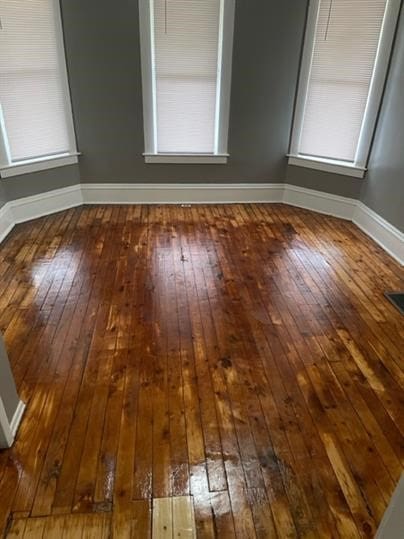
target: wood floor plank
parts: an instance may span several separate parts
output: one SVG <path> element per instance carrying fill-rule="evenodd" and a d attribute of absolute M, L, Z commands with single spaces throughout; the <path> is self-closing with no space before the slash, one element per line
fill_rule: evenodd
<path fill-rule="evenodd" d="M 190 539 L 196 539 L 196 532 L 194 510 L 192 497 L 184 496 L 180 497 L 173 497 L 172 500 L 173 537 L 176 537 Z"/>
<path fill-rule="evenodd" d="M 45 535 L 46 519 L 40 518 L 33 519 L 27 519 L 26 525 L 24 531 L 24 536 L 23 534 L 24 539 L 41 539 L 44 537 L 48 537 L 48 535 Z"/>
<path fill-rule="evenodd" d="M 44 536 L 52 539 L 56 539 L 62 537 L 66 529 L 67 521 L 73 518 L 67 515 L 58 515 L 52 517 L 39 519 L 45 522 L 44 531 Z"/>
<path fill-rule="evenodd" d="M 49 538 L 54 539 L 107 539 L 111 537 L 111 519 L 110 515 L 104 514 L 92 514 L 61 515 L 20 519 L 13 521 L 10 529 L 7 533 L 5 537 L 9 539 L 17 537 L 35 539 Z"/>
<path fill-rule="evenodd" d="M 12 522 L 5 536 L 9 539 L 14 539 L 19 538 L 21 539 L 24 535 L 25 530 L 27 522 L 27 519 L 19 519 L 12 521 Z"/>
<path fill-rule="evenodd" d="M 281 204 L 165 205 L 83 206 L 16 226 L 0 247 L 0 320 L 18 389 L 27 407 L 14 447 L 0 453 L 0 532 L 9 537 L 130 537 L 267 538 L 372 538 L 404 467 L 404 328 L 401 314 L 384 298 L 384 291 L 404 287 L 404 270 L 352 223 Z"/>
<path fill-rule="evenodd" d="M 298 487 L 296 482 L 289 482 L 289 471 L 293 469 L 288 462 L 288 474 L 284 474 L 284 480 L 288 482 L 288 488 L 293 489 L 290 493 L 290 503 L 295 514 L 295 523 L 302 534 L 309 533 L 309 530 L 313 528 L 311 522 L 310 510 L 306 500 L 304 492 Z M 287 456 L 289 452 L 289 446 L 288 441 L 285 437 L 281 442 L 279 436 L 276 445 L 278 454 L 282 454 L 282 458 L 285 463 L 289 460 Z M 222 270 L 225 275 L 231 273 L 230 263 L 226 258 L 226 254 L 221 252 Z M 259 405 L 254 413 L 253 409 L 250 412 L 254 418 L 258 418 L 262 413 Z M 233 303 L 232 310 L 237 309 L 238 303 Z M 251 380 L 249 385 L 254 388 L 254 382 Z M 274 380 L 278 379 L 278 373 L 276 373 Z M 289 425 L 292 426 L 293 422 L 289 420 Z M 245 373 L 245 377 L 249 378 L 249 374 Z M 248 400 L 253 402 L 250 395 Z M 233 328 L 234 324 L 229 323 Z M 237 369 L 241 371 L 241 366 Z M 257 439 L 257 433 L 254 438 Z M 236 292 L 239 294 L 240 290 Z M 237 269 L 233 270 L 237 272 Z M 241 355 L 244 356 L 243 352 Z"/>
<path fill-rule="evenodd" d="M 152 519 L 152 535 L 153 539 L 171 539 L 173 536 L 173 499 L 168 497 L 166 498 L 156 498 L 153 500 Z"/>
<path fill-rule="evenodd" d="M 136 500 L 138 501 L 128 502 L 125 505 L 121 502 L 118 508 L 114 509 L 112 524 L 112 538 L 132 539 L 134 537 L 141 537 L 145 539 L 150 539 L 151 535 L 151 506 L 149 500 Z"/>

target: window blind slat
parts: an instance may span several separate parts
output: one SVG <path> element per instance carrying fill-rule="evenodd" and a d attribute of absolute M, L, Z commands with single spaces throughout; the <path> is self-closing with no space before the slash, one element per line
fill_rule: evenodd
<path fill-rule="evenodd" d="M 310 73 L 299 148 L 299 154 L 354 162 L 371 83 L 387 0 L 320 0 L 319 10 L 311 69 Z"/>
<path fill-rule="evenodd" d="M 0 100 L 12 162 L 60 153 L 69 152 L 69 140 L 66 116 L 64 88 L 58 60 L 58 45 L 55 25 L 54 0 L 1 0 L 0 5 L 0 14 L 2 26 L 0 33 Z"/>
<path fill-rule="evenodd" d="M 216 100 L 218 77 L 218 52 L 220 5 L 220 0 L 153 0 L 154 19 L 153 24 L 155 65 L 157 144 L 157 151 L 163 153 L 214 153 Z"/>

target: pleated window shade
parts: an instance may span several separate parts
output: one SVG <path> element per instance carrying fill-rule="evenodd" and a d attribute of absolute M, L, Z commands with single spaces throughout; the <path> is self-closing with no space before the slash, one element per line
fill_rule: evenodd
<path fill-rule="evenodd" d="M 66 97 L 59 62 L 58 48 L 60 36 L 56 36 L 55 15 L 55 6 L 53 0 L 0 0 L 1 27 L 0 32 L 0 101 L 8 144 L 12 162 L 69 152 L 69 140 L 66 116 Z"/>
<path fill-rule="evenodd" d="M 220 0 L 153 0 L 152 31 L 154 39 L 154 64 L 157 152 L 162 153 L 215 153 L 216 108 L 218 91 L 220 6 Z"/>
<path fill-rule="evenodd" d="M 354 162 L 357 149 L 369 93 L 386 6 L 386 0 L 321 0 L 316 28 L 313 54 L 298 154 Z"/>

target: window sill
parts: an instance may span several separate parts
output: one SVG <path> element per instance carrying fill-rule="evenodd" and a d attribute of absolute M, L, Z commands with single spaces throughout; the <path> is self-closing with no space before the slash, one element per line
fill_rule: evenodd
<path fill-rule="evenodd" d="M 364 178 L 367 169 L 335 160 L 317 159 L 300 156 L 288 155 L 288 164 L 290 165 L 297 166 L 339 174 L 359 178 Z"/>
<path fill-rule="evenodd" d="M 0 174 L 1 178 L 6 178 L 54 168 L 60 167 L 77 163 L 78 159 L 79 153 L 66 153 L 59 155 L 17 162 L 7 166 L 2 166 L 0 169 Z"/>
<path fill-rule="evenodd" d="M 156 154 L 150 154 L 144 153 L 145 163 L 164 164 L 226 164 L 229 154 L 162 154 L 164 153 Z"/>

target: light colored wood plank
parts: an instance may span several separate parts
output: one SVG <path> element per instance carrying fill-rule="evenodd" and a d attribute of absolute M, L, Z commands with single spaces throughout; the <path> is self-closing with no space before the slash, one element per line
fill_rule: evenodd
<path fill-rule="evenodd" d="M 152 535 L 153 539 L 172 539 L 173 535 L 173 506 L 171 497 L 164 498 L 157 498 L 153 499 L 152 520 Z"/>
<path fill-rule="evenodd" d="M 173 537 L 192 539 L 196 539 L 196 531 L 193 499 L 190 495 L 186 497 L 173 497 L 172 500 Z"/>

